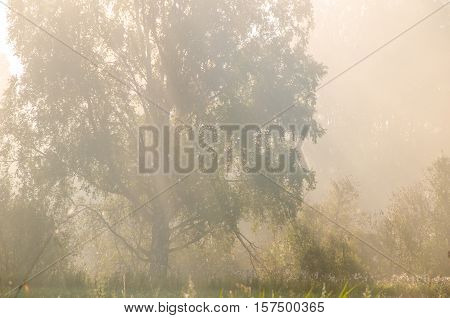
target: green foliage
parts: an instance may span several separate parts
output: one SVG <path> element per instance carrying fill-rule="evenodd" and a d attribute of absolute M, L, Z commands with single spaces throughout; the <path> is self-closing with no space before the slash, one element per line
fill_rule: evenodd
<path fill-rule="evenodd" d="M 349 235 L 334 224 L 325 219 L 314 210 L 304 206 L 296 219 L 291 221 L 284 232 L 288 233 L 275 243 L 266 261 L 272 269 L 269 276 L 281 281 L 302 279 L 306 277 L 315 277 L 319 280 L 347 280 L 356 275 L 365 275 L 365 271 L 358 255 L 358 247 Z M 348 179 L 335 183 L 326 202 L 315 208 L 320 211 L 322 210 L 337 223 L 350 229 L 362 216 L 357 207 L 356 200 L 358 196 L 356 191 Z"/>
<path fill-rule="evenodd" d="M 346 283 L 343 288 L 339 294 L 338 298 L 349 298 L 349 297 L 352 292 L 356 287 L 350 288 L 348 287 L 348 283 Z"/>
<path fill-rule="evenodd" d="M 98 208 L 112 201 L 121 202 L 129 209 L 140 205 L 173 183 L 178 178 L 173 176 L 154 176 L 150 178 L 137 176 L 137 127 L 143 124 L 175 124 L 167 113 L 193 124 L 225 122 L 244 123 L 266 121 L 283 106 L 299 101 L 299 106 L 292 109 L 289 116 L 279 119 L 294 124 L 310 124 L 310 136 L 314 141 L 324 132 L 313 117 L 315 110 L 315 90 L 325 69 L 306 52 L 312 24 L 312 9 L 310 1 L 291 2 L 279 1 L 269 6 L 262 0 L 202 1 L 136 1 L 127 0 L 105 1 L 79 0 L 44 1 L 14 0 L 11 5 L 87 58 L 82 58 L 38 29 L 14 15 L 10 16 L 10 39 L 23 66 L 23 75 L 12 79 L 4 99 L 0 129 L 0 159 L 14 160 L 16 164 L 10 178 L 18 178 L 17 191 L 31 195 L 33 199 L 59 203 L 51 211 L 56 216 L 64 215 L 83 198 L 83 202 Z M 249 215 L 283 223 L 283 216 L 296 210 L 279 189 L 255 177 L 234 188 L 221 178 L 196 179 L 174 189 L 148 207 L 135 220 L 145 241 L 136 246 L 133 234 L 124 233 L 119 241 L 140 250 L 140 257 L 147 260 L 156 277 L 166 276 L 170 251 L 184 249 L 187 242 L 197 243 L 213 233 L 235 233 L 241 220 Z M 301 194 L 300 187 L 305 179 L 312 184 L 312 175 L 299 174 L 286 179 L 282 175 L 278 179 Z M 117 207 L 104 216 L 108 222 L 123 211 Z"/>
<path fill-rule="evenodd" d="M 27 198 L 19 195 L 14 195 L 8 184 L 0 184 L 2 196 L 0 198 L 0 287 L 13 286 L 18 284 L 23 280 L 23 276 L 30 270 L 30 265 L 36 262 L 37 256 L 41 254 L 41 250 L 55 230 L 53 220 L 47 212 L 46 205 L 40 202 L 27 201 Z M 62 250 L 59 245 L 58 241 L 54 241 L 50 245 L 48 250 L 38 260 L 37 265 L 44 264 L 53 258 L 56 253 Z"/>
<path fill-rule="evenodd" d="M 450 272 L 449 261 L 447 256 L 450 243 L 450 157 L 440 157 L 429 169 L 426 179 L 419 184 L 402 190 L 393 196 L 391 206 L 385 212 L 385 217 L 380 225 L 379 236 L 384 248 L 397 258 L 417 272 L 421 274 L 448 276 Z"/>

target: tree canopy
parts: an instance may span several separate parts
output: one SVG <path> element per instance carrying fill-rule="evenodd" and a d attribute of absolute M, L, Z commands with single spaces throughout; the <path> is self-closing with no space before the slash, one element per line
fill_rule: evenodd
<path fill-rule="evenodd" d="M 23 75 L 10 81 L 2 111 L 4 118 L 0 127 L 2 138 L 2 158 L 16 162 L 8 173 L 13 176 L 14 188 L 26 201 L 45 201 L 49 217 L 60 217 L 76 206 L 87 205 L 106 225 L 151 198 L 176 180 L 173 176 L 140 176 L 137 172 L 137 127 L 144 124 L 166 124 L 171 122 L 170 115 L 190 123 L 258 123 L 268 120 L 281 109 L 297 101 L 299 105 L 277 120 L 294 124 L 308 124 L 311 128 L 309 134 L 314 140 L 324 132 L 314 120 L 315 90 L 325 69 L 308 54 L 308 40 L 312 25 L 312 9 L 310 1 L 226 0 L 222 1 L 182 0 L 50 1 L 12 0 L 11 5 L 37 24 L 24 23 L 22 17 L 10 13 L 10 38 L 23 66 Z M 238 184 L 231 184 L 217 177 L 195 177 L 157 199 L 135 218 L 136 231 L 143 234 L 137 239 L 135 234 L 114 232 L 117 237 L 141 259 L 149 262 L 154 277 L 166 276 L 170 253 L 220 231 L 234 237 L 245 244 L 237 229 L 241 218 L 251 217 L 282 222 L 283 218 L 295 212 L 295 204 L 283 199 L 283 194 L 275 186 L 252 177 Z M 299 175 L 295 177 L 278 176 L 278 180 L 299 194 L 305 177 L 313 185 L 313 176 Z M 118 203 L 107 213 L 98 213 L 110 202 Z"/>

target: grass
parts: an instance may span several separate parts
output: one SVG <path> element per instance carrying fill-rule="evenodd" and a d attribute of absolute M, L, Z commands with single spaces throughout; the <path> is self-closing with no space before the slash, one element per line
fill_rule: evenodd
<path fill-rule="evenodd" d="M 210 282 L 196 285 L 191 281 L 170 281 L 164 286 L 155 287 L 148 284 L 143 284 L 126 288 L 126 290 L 117 282 L 89 283 L 85 282 L 76 286 L 35 286 L 31 285 L 21 291 L 19 297 L 61 297 L 65 298 L 72 297 L 79 298 L 100 297 L 108 297 L 155 298 L 159 297 L 170 298 L 178 297 L 231 298 L 332 298 L 367 297 L 450 297 L 450 278 L 444 278 L 431 280 L 426 283 L 417 282 L 405 277 L 393 277 L 393 278 L 375 283 L 370 283 L 358 281 L 336 282 L 319 282 L 315 281 L 293 282 L 282 284 L 266 283 L 262 282 L 240 283 Z M 7 289 L 3 288 L 2 294 Z"/>

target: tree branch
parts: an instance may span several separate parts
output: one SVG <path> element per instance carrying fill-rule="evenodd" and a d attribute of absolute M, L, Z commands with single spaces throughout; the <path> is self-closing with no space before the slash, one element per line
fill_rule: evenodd
<path fill-rule="evenodd" d="M 118 238 L 124 245 L 134 253 L 136 257 L 137 257 L 141 260 L 147 262 L 150 260 L 149 255 L 148 257 L 149 252 L 141 249 L 141 251 L 134 247 L 121 235 L 116 231 L 113 228 L 106 220 L 101 214 L 101 213 L 91 207 L 86 206 L 86 208 L 95 213 L 101 220 L 112 234 Z M 142 257 L 141 253 L 145 255 L 145 257 Z"/>
<path fill-rule="evenodd" d="M 181 250 L 190 246 L 191 245 L 196 243 L 205 237 L 209 234 L 212 233 L 212 230 L 204 232 L 193 239 L 182 245 L 177 247 L 171 248 L 169 249 L 169 253 L 175 252 Z"/>

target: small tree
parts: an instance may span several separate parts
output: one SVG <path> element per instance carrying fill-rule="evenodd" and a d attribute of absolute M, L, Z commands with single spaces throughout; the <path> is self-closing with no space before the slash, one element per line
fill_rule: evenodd
<path fill-rule="evenodd" d="M 380 231 L 380 240 L 386 248 L 405 264 L 409 265 L 415 272 L 434 275 L 450 275 L 449 262 L 447 255 L 450 242 L 450 158 L 444 156 L 436 160 L 428 170 L 427 178 L 419 184 L 404 189 L 394 195 L 391 206 L 387 209 L 385 218 Z"/>
<path fill-rule="evenodd" d="M 270 261 L 267 263 L 275 265 L 273 276 L 281 275 L 281 281 L 292 279 L 317 278 L 323 280 L 332 279 L 345 280 L 351 279 L 354 274 L 365 274 L 365 269 L 360 258 L 360 247 L 351 236 L 309 207 L 303 207 L 298 216 L 288 227 L 287 235 L 275 243 L 272 251 L 274 264 Z M 343 179 L 332 183 L 329 194 L 324 201 L 314 207 L 325 214 L 335 222 L 362 236 L 364 231 L 360 226 L 362 220 L 364 216 L 357 206 L 358 192 L 349 179 Z"/>

